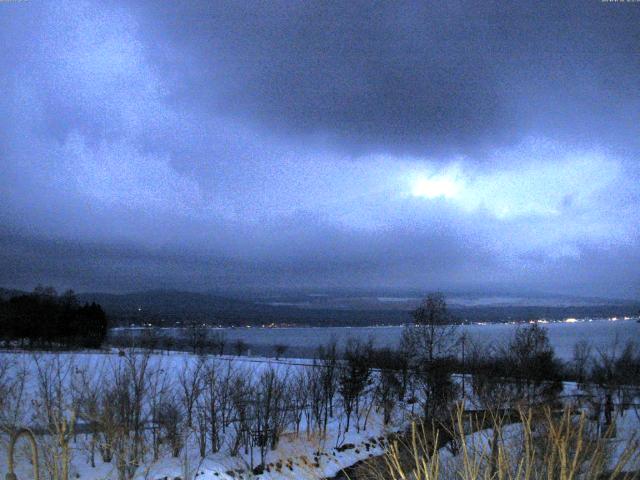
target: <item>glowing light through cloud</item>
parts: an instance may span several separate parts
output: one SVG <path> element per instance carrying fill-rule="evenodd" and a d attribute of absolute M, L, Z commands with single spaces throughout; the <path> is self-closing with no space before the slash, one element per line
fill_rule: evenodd
<path fill-rule="evenodd" d="M 423 198 L 432 199 L 441 197 L 447 199 L 452 199 L 459 196 L 463 189 L 463 183 L 458 173 L 454 172 L 448 172 L 432 175 L 421 174 L 417 175 L 412 179 L 411 192 L 411 196 Z"/>
<path fill-rule="evenodd" d="M 438 171 L 431 164 L 422 170 L 414 164 L 409 172 L 404 188 L 408 196 L 418 199 L 432 200 L 445 199 L 465 212 L 471 213 L 483 210 L 499 220 L 509 220 L 526 217 L 552 218 L 561 216 L 568 211 L 584 209 L 603 195 L 620 185 L 622 175 L 617 161 L 598 152 L 578 153 L 545 149 L 534 144 L 527 147 L 505 152 L 495 158 L 503 165 L 513 164 L 501 169 L 483 171 L 472 167 L 473 161 L 460 160 Z"/>

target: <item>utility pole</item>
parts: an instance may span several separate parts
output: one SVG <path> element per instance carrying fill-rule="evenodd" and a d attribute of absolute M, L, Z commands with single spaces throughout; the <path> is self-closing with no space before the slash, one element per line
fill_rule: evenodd
<path fill-rule="evenodd" d="M 465 349 L 467 338 L 467 333 L 463 332 L 460 338 L 462 358 L 462 388 L 463 406 L 466 401 L 466 370 L 465 353 Z"/>

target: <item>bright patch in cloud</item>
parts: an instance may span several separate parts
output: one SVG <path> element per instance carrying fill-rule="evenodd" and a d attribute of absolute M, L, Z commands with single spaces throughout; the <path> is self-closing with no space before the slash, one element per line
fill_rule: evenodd
<path fill-rule="evenodd" d="M 439 174 L 429 175 L 419 174 L 412 180 L 411 193 L 414 197 L 433 199 L 441 197 L 447 199 L 452 199 L 458 197 L 463 188 L 462 180 L 457 172 L 444 172 Z"/>
<path fill-rule="evenodd" d="M 604 193 L 614 194 L 621 181 L 621 173 L 619 163 L 598 153 L 581 154 L 532 148 L 525 152 L 514 150 L 496 158 L 497 164 L 510 166 L 483 171 L 473 167 L 473 162 L 456 162 L 438 171 L 412 166 L 405 184 L 407 194 L 415 198 L 431 200 L 444 198 L 468 213 L 483 210 L 496 218 L 504 220 L 525 217 L 557 217 L 568 211 L 576 211 L 583 214 L 593 210 L 593 206 Z"/>

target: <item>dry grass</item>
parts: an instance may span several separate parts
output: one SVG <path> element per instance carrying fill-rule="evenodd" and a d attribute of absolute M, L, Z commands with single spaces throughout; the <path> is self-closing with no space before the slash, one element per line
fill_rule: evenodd
<path fill-rule="evenodd" d="M 612 459 L 607 434 L 600 436 L 586 416 L 567 407 L 561 411 L 553 411 L 549 408 L 505 413 L 487 413 L 479 415 L 458 409 L 450 421 L 435 428 L 417 424 L 402 438 L 395 440 L 384 456 L 361 465 L 352 476 L 352 480 L 429 480 L 444 479 L 477 480 L 544 480 L 639 479 L 638 472 L 629 472 L 640 464 L 640 448 L 635 438 L 629 441 L 622 454 Z"/>

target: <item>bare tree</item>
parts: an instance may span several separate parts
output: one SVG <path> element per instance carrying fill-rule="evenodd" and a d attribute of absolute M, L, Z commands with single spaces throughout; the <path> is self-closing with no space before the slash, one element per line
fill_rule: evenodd
<path fill-rule="evenodd" d="M 274 348 L 276 359 L 277 360 L 284 355 L 288 348 L 288 346 L 283 344 L 276 344 Z"/>
<path fill-rule="evenodd" d="M 268 447 L 273 449 L 276 448 L 280 435 L 284 428 L 286 421 L 285 394 L 285 381 L 281 379 L 273 368 L 269 366 L 261 375 L 254 393 L 255 397 L 252 403 L 252 432 L 253 439 L 258 446 L 260 451 L 260 464 L 264 465 L 265 456 Z"/>
<path fill-rule="evenodd" d="M 318 347 L 317 355 L 318 359 L 317 366 L 319 370 L 321 390 L 321 395 L 322 417 L 321 422 L 318 426 L 324 435 L 326 432 L 329 419 L 334 416 L 334 399 L 338 386 L 339 367 L 337 341 L 333 338 L 327 345 Z"/>
<path fill-rule="evenodd" d="M 133 477 L 143 458 L 146 444 L 143 433 L 148 409 L 146 409 L 149 390 L 149 380 L 153 370 L 149 368 L 150 353 L 146 352 L 141 354 L 131 349 L 111 364 L 111 386 L 105 391 L 106 395 L 103 401 L 103 412 L 106 425 L 105 432 L 111 437 L 107 446 L 109 455 L 113 452 L 115 456 L 119 480 L 127 480 Z"/>
<path fill-rule="evenodd" d="M 375 376 L 375 381 L 374 398 L 377 405 L 383 412 L 383 422 L 386 426 L 391 421 L 392 413 L 403 385 L 403 373 L 406 369 L 406 359 L 399 352 L 395 352 L 389 349 L 372 350 L 372 366 L 379 370 Z"/>
<path fill-rule="evenodd" d="M 346 346 L 344 355 L 345 359 L 345 363 L 341 366 L 338 380 L 339 384 L 339 392 L 342 398 L 342 403 L 346 419 L 345 431 L 349 431 L 351 418 L 354 411 L 358 412 L 360 398 L 369 380 L 371 370 L 370 357 L 371 345 L 366 345 L 352 339 L 350 339 Z M 358 423 L 356 428 L 360 429 Z"/>
<path fill-rule="evenodd" d="M 412 312 L 414 323 L 404 328 L 401 340 L 401 349 L 409 359 L 409 365 L 413 373 L 412 386 L 419 390 L 420 396 L 414 399 L 412 405 L 417 400 L 421 401 L 425 418 L 430 420 L 445 415 L 449 406 L 455 396 L 455 385 L 452 379 L 452 358 L 456 348 L 461 343 L 457 337 L 457 328 L 448 310 L 446 300 L 443 294 L 438 292 L 428 294 L 417 309 Z"/>
<path fill-rule="evenodd" d="M 118 397 L 115 385 L 112 378 L 106 378 L 101 390 L 98 405 L 97 416 L 98 430 L 100 433 L 98 445 L 103 462 L 108 463 L 112 462 L 116 439 L 120 433 L 121 429 L 120 423 L 117 417 L 117 407 L 114 403 Z"/>
<path fill-rule="evenodd" d="M 213 454 L 220 450 L 228 416 L 230 398 L 231 382 L 230 378 L 231 364 L 227 363 L 226 373 L 215 360 L 209 360 L 204 366 L 202 376 L 202 394 L 199 398 L 197 407 L 198 411 L 198 432 L 200 452 L 202 457 L 206 453 L 207 445 L 207 439 L 210 439 L 210 449 Z"/>
<path fill-rule="evenodd" d="M 77 369 L 75 379 L 77 383 L 73 390 L 80 392 L 79 407 L 79 411 L 78 416 L 87 426 L 89 430 L 89 436 L 87 447 L 90 465 L 95 469 L 95 456 L 100 440 L 100 401 L 101 391 L 103 388 L 104 364 L 100 364 L 100 367 L 93 366 L 90 370 L 86 368 Z"/>
<path fill-rule="evenodd" d="M 560 367 L 555 358 L 554 352 L 549 341 L 546 329 L 540 327 L 536 322 L 527 326 L 519 326 L 516 330 L 513 338 L 504 353 L 508 366 L 507 375 L 514 380 L 517 391 L 517 397 L 531 405 L 537 403 L 550 403 L 561 390 L 562 386 L 559 380 L 560 374 Z"/>
<path fill-rule="evenodd" d="M 189 346 L 194 354 L 198 354 L 202 353 L 206 342 L 207 330 L 208 332 L 207 326 L 200 322 L 193 320 L 188 323 L 187 328 L 187 339 Z"/>
<path fill-rule="evenodd" d="M 313 367 L 305 370 L 307 391 L 308 391 L 308 399 L 304 414 L 305 416 L 307 428 L 307 438 L 310 438 L 314 430 L 320 431 L 326 433 L 324 426 L 327 423 L 322 421 L 328 414 L 329 410 L 325 385 L 325 373 L 324 368 L 317 363 L 315 359 Z"/>
<path fill-rule="evenodd" d="M 288 391 L 289 403 L 291 410 L 291 415 L 296 436 L 298 436 L 300 432 L 300 427 L 309 399 L 310 394 L 309 391 L 310 387 L 308 382 L 309 378 L 305 370 L 309 371 L 314 367 L 296 371 L 288 385 Z"/>
<path fill-rule="evenodd" d="M 182 413 L 179 407 L 179 401 L 172 397 L 168 397 L 161 403 L 157 413 L 156 422 L 159 424 L 164 437 L 170 446 L 173 457 L 178 458 L 182 450 L 184 444 L 184 440 L 182 424 Z"/>
<path fill-rule="evenodd" d="M 602 411 L 604 418 L 603 433 L 613 434 L 614 406 L 616 402 L 621 406 L 625 403 L 636 403 L 631 401 L 638 393 L 638 386 L 640 382 L 640 352 L 636 343 L 628 342 L 621 348 L 617 340 L 607 348 L 598 349 L 596 354 L 592 359 L 589 377 L 589 382 L 583 386 L 592 396 L 598 420 Z"/>
<path fill-rule="evenodd" d="M 236 383 L 240 381 L 241 374 L 236 371 L 232 362 L 227 362 L 224 370 L 224 374 L 220 377 L 220 382 L 218 382 L 217 394 L 220 412 L 220 416 L 222 432 L 223 436 L 227 433 L 227 429 L 232 420 L 233 414 L 233 393 Z"/>
<path fill-rule="evenodd" d="M 166 370 L 159 364 L 155 368 L 150 376 L 149 383 L 149 388 L 148 403 L 150 422 L 151 442 L 153 453 L 153 458 L 154 462 L 158 460 L 160 455 L 161 427 L 157 421 L 160 415 L 160 409 L 166 400 L 173 392 Z"/>
<path fill-rule="evenodd" d="M 150 327 L 146 329 L 145 328 L 144 333 L 139 340 L 140 347 L 146 349 L 150 350 L 152 352 L 161 346 L 161 339 L 156 328 L 154 327 Z"/>
<path fill-rule="evenodd" d="M 415 376 L 416 382 L 421 394 L 420 399 L 422 404 L 424 419 L 429 422 L 435 420 L 439 421 L 449 418 L 452 405 L 456 398 L 457 391 L 457 387 L 452 378 L 453 365 L 450 359 L 441 358 L 425 363 L 415 370 Z"/>
<path fill-rule="evenodd" d="M 68 357 L 59 355 L 43 360 L 34 354 L 33 359 L 37 373 L 38 399 L 34 402 L 37 417 L 50 434 L 42 438 L 47 440 L 47 445 L 43 450 L 44 454 L 45 466 L 52 480 L 68 480 L 72 453 L 70 444 L 73 437 L 77 418 L 78 406 L 70 401 L 66 393 L 70 390 L 71 376 L 74 369 L 73 361 Z"/>
<path fill-rule="evenodd" d="M 200 395 L 203 387 L 202 383 L 204 371 L 204 362 L 203 358 L 199 358 L 193 363 L 190 358 L 183 359 L 183 366 L 178 374 L 178 383 L 182 405 L 186 415 L 186 427 L 190 429 L 193 427 L 193 410 Z"/>
<path fill-rule="evenodd" d="M 438 358 L 446 357 L 451 355 L 457 342 L 456 333 L 456 328 L 448 311 L 445 296 L 441 293 L 430 293 L 416 310 L 411 313 L 415 323 L 404 328 L 401 341 L 402 347 L 417 363 L 431 362 Z"/>
<path fill-rule="evenodd" d="M 583 383 L 585 382 L 589 367 L 592 361 L 592 347 L 587 341 L 581 340 L 574 345 L 572 363 L 572 372 L 578 383 Z"/>
<path fill-rule="evenodd" d="M 468 364 L 472 370 L 471 383 L 473 391 L 472 402 L 482 409 L 491 410 L 498 410 L 510 406 L 518 398 L 512 380 L 508 377 L 509 361 L 503 354 L 503 350 L 492 347 L 483 347 L 479 345 L 475 345 L 473 350 L 469 356 Z"/>
<path fill-rule="evenodd" d="M 237 356 L 241 356 L 245 355 L 248 351 L 249 347 L 247 343 L 240 339 L 239 339 L 234 342 L 233 347 L 235 352 Z"/>
<path fill-rule="evenodd" d="M 224 333 L 220 331 L 216 331 L 211 335 L 210 342 L 213 348 L 214 353 L 220 356 L 224 354 L 226 343 L 226 337 Z"/>
<path fill-rule="evenodd" d="M 20 427 L 25 421 L 25 410 L 24 406 L 25 388 L 27 384 L 28 376 L 27 364 L 23 361 L 18 361 L 17 357 L 6 355 L 0 355 L 0 432 L 8 433 L 10 434 Z"/>
<path fill-rule="evenodd" d="M 504 345 L 484 349 L 477 347 L 472 354 L 469 366 L 473 373 L 472 382 L 476 401 L 486 408 L 509 408 L 523 403 L 529 406 L 553 402 L 562 389 L 560 378 L 560 365 L 556 360 L 545 329 L 534 323 L 517 328 L 511 340 Z"/>
<path fill-rule="evenodd" d="M 233 409 L 234 421 L 231 423 L 235 431 L 235 438 L 230 444 L 230 452 L 231 456 L 237 455 L 242 445 L 248 454 L 251 427 L 250 424 L 250 417 L 251 413 L 249 408 L 252 398 L 251 392 L 255 389 L 246 376 L 237 376 L 234 380 L 234 387 L 231 391 L 231 402 Z"/>
<path fill-rule="evenodd" d="M 200 395 L 196 403 L 195 410 L 195 414 L 196 436 L 198 444 L 199 452 L 201 459 L 205 458 L 207 451 L 209 428 L 209 420 L 207 406 L 204 395 Z"/>

